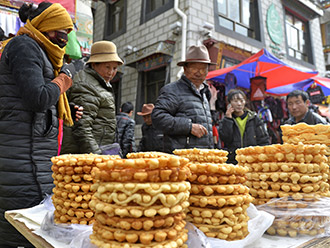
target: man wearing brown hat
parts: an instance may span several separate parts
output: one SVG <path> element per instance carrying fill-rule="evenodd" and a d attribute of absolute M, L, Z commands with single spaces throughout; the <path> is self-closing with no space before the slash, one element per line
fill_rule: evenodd
<path fill-rule="evenodd" d="M 144 122 L 141 128 L 142 132 L 142 136 L 141 140 L 139 144 L 139 150 L 140 152 L 153 151 L 163 151 L 163 134 L 161 130 L 155 129 L 155 128 L 152 124 L 151 114 L 153 109 L 154 109 L 154 104 L 150 103 L 146 104 L 144 104 L 142 108 L 142 112 L 137 112 L 137 114 L 143 117 Z"/>
<path fill-rule="evenodd" d="M 176 65 L 184 67 L 184 75 L 178 81 L 165 85 L 161 90 L 153 111 L 151 116 L 153 125 L 158 129 L 162 130 L 164 134 L 164 151 L 171 153 L 174 149 L 195 148 L 213 148 L 212 122 L 209 104 L 206 95 L 208 87 L 204 81 L 208 72 L 208 66 L 212 64 L 207 50 L 205 46 L 197 46 L 193 45 L 188 48 L 185 61 L 181 61 Z"/>

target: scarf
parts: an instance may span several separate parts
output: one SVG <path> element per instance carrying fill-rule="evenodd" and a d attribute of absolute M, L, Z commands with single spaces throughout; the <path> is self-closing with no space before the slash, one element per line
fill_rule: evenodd
<path fill-rule="evenodd" d="M 65 48 L 61 48 L 50 41 L 42 32 L 46 32 L 55 30 L 68 29 L 71 31 L 73 28 L 73 24 L 71 18 L 64 7 L 58 3 L 54 3 L 42 12 L 42 13 L 31 20 L 27 20 L 27 23 L 22 27 L 21 27 L 17 33 L 17 35 L 27 34 L 27 35 L 35 40 L 46 52 L 50 61 L 53 66 L 55 78 L 58 75 L 63 64 L 63 59 L 65 52 Z M 58 118 L 62 120 L 66 125 L 71 126 L 73 125 L 70 108 L 66 94 L 64 93 L 60 95 L 57 106 L 58 110 Z"/>

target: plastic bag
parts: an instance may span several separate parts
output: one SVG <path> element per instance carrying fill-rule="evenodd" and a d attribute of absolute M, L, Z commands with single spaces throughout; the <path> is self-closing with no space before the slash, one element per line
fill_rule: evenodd
<path fill-rule="evenodd" d="M 317 199 L 313 197 L 309 200 L 294 200 L 287 197 L 280 198 L 274 198 L 265 204 L 258 206 L 258 209 L 265 211 L 275 216 L 274 224 L 268 229 L 267 233 L 273 235 L 277 234 L 281 236 L 286 236 L 295 237 L 300 234 L 322 237 L 323 236 L 330 236 L 330 197 L 324 197 Z"/>
<path fill-rule="evenodd" d="M 119 143 L 112 143 L 114 144 L 105 145 L 100 147 L 101 151 L 102 151 L 102 155 L 118 155 L 122 157 L 122 151 L 120 146 Z"/>
<path fill-rule="evenodd" d="M 212 247 L 208 240 L 208 237 L 201 231 L 191 223 L 189 222 L 187 222 L 185 228 L 188 229 L 188 239 L 186 243 L 187 244 L 189 248 L 212 248 Z"/>

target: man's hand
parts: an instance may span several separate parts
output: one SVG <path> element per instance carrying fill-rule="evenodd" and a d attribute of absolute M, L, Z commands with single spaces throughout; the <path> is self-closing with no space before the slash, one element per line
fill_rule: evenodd
<path fill-rule="evenodd" d="M 74 108 L 76 110 L 75 115 L 75 121 L 79 121 L 79 119 L 81 119 L 83 115 L 83 107 L 81 106 L 75 105 Z"/>
<path fill-rule="evenodd" d="M 191 134 L 192 134 L 197 137 L 200 138 L 203 136 L 208 134 L 207 129 L 202 125 L 193 123 L 192 125 Z"/>

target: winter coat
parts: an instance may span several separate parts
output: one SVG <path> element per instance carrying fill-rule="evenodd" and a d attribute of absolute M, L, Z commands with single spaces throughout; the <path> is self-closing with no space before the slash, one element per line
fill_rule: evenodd
<path fill-rule="evenodd" d="M 123 157 L 126 157 L 127 154 L 136 151 L 135 142 L 134 132 L 135 126 L 135 121 L 128 116 L 128 114 L 121 112 L 116 116 L 117 124 L 117 136 L 116 140 L 120 145 L 122 152 Z"/>
<path fill-rule="evenodd" d="M 208 101 L 205 92 L 208 88 L 207 84 L 204 82 L 204 88 L 199 92 L 190 81 L 184 75 L 177 81 L 166 85 L 161 89 L 160 94 L 155 104 L 155 107 L 151 115 L 153 125 L 164 133 L 164 152 L 170 153 L 175 149 L 200 148 L 213 148 L 212 120 Z M 207 128 L 208 134 L 200 138 L 197 137 L 191 134 L 192 125 L 193 123 L 200 124 Z"/>
<path fill-rule="evenodd" d="M 297 123 L 299 123 L 303 122 L 309 125 L 322 124 L 328 124 L 326 120 L 318 114 L 310 110 L 308 110 L 304 118 Z M 285 125 L 286 124 L 292 125 L 297 124 L 294 117 L 292 117 L 285 121 Z"/>
<path fill-rule="evenodd" d="M 141 128 L 142 132 L 142 136 L 141 140 L 139 144 L 139 150 L 140 152 L 153 151 L 157 151 L 162 152 L 163 150 L 163 133 L 162 131 L 157 129 L 152 125 L 148 125 L 144 122 Z"/>
<path fill-rule="evenodd" d="M 67 94 L 69 102 L 84 107 L 82 118 L 79 121 L 75 122 L 73 127 L 64 127 L 63 142 L 61 154 L 70 153 L 88 153 L 101 154 L 101 146 L 108 145 L 114 143 L 116 126 L 114 93 L 111 84 L 106 82 L 96 71 L 89 67 L 79 71 L 74 78 L 73 86 L 68 90 Z"/>
<path fill-rule="evenodd" d="M 56 104 L 60 95 L 60 88 L 50 80 L 54 79 L 53 68 L 45 53 L 35 41 L 26 35 L 22 35 L 14 38 L 7 44 L 1 57 L 0 66 L 0 83 L 1 87 L 0 96 L 0 247 L 19 246 L 32 247 L 4 218 L 4 210 L 28 208 L 39 204 L 46 194 L 52 194 L 53 183 L 50 158 L 57 155 L 58 144 L 57 140 L 58 132 L 58 124 Z"/>
<path fill-rule="evenodd" d="M 236 149 L 251 146 L 261 146 L 270 144 L 269 136 L 264 124 L 262 120 L 258 117 L 256 113 L 246 109 L 248 118 L 246 124 L 244 133 L 242 138 L 237 122 L 235 118 L 229 118 L 225 117 L 220 121 L 219 126 L 219 135 L 221 140 L 224 144 L 224 149 L 229 152 L 227 162 L 230 163 L 237 164 L 237 161 L 235 160 L 236 152 L 235 154 Z"/>

